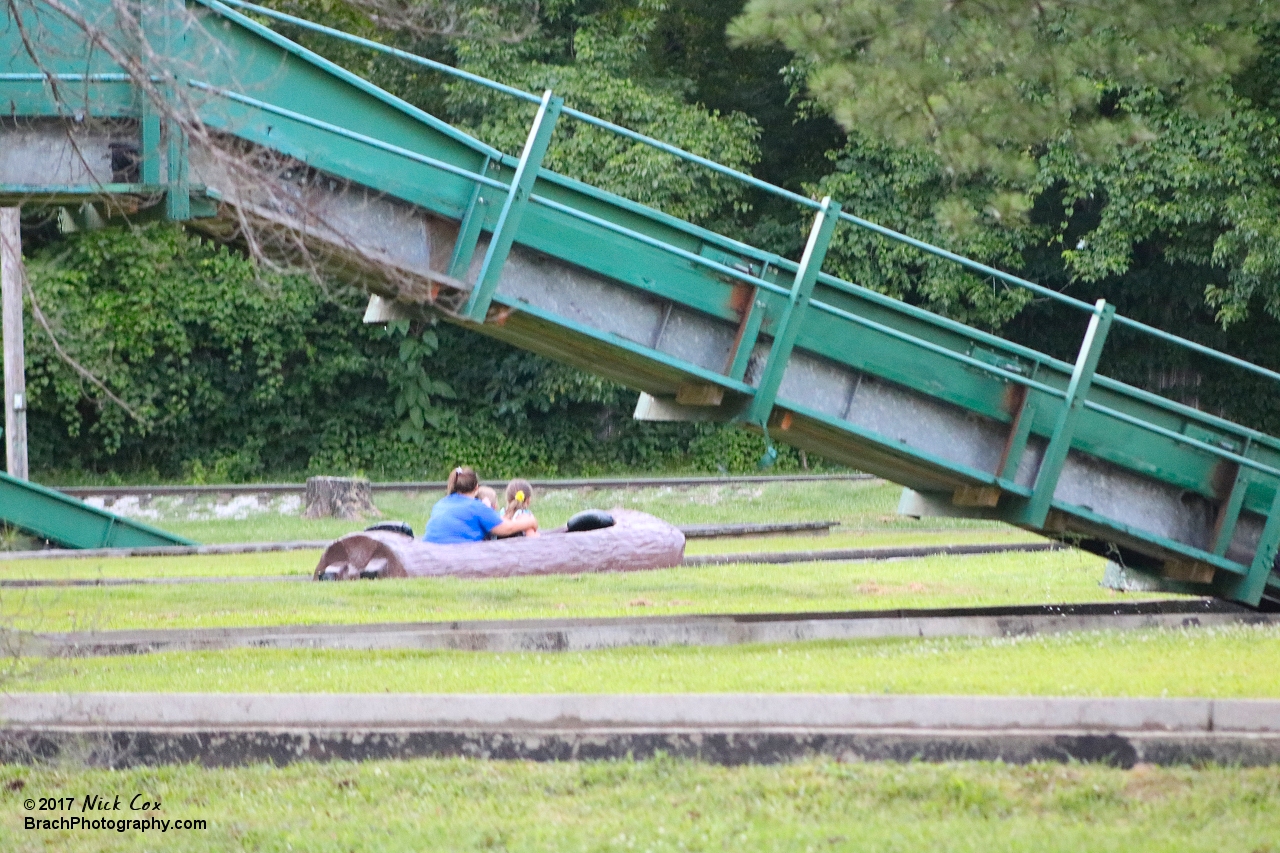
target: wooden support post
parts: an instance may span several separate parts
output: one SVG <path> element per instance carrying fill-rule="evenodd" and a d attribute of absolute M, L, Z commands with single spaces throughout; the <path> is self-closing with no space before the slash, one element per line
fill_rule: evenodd
<path fill-rule="evenodd" d="M 1212 551 L 1216 556 L 1225 556 L 1235 532 L 1245 497 L 1251 478 L 1249 469 L 1237 464 L 1228 496 L 1221 504 L 1215 521 Z"/>
<path fill-rule="evenodd" d="M 499 214 L 481 267 L 464 312 L 467 317 L 477 322 L 483 322 L 493 298 L 504 265 L 513 243 L 553 132 L 555 124 L 563 106 L 563 99 L 552 95 L 551 90 L 545 90 L 502 209 Z"/>
<path fill-rule="evenodd" d="M 750 304 L 744 310 L 734 345 L 730 363 L 727 368 L 727 376 L 736 381 L 743 381 L 758 337 L 765 310 L 765 303 L 758 298 L 758 288 L 751 288 Z"/>
<path fill-rule="evenodd" d="M 23 277 L 21 253 L 20 208 L 0 208 L 0 301 L 2 305 L 5 420 L 4 431 L 8 474 L 25 481 L 28 477 L 23 322 Z"/>
<path fill-rule="evenodd" d="M 802 323 L 840 212 L 840 205 L 826 196 L 822 203 L 813 225 L 783 314 L 774 330 L 774 338 L 760 382 L 745 416 L 747 422 L 766 426 Z"/>
<path fill-rule="evenodd" d="M 1099 299 L 1096 304 L 1065 394 L 1064 404 L 1038 470 L 1032 494 L 1018 520 L 1035 527 L 1041 527 L 1045 524 L 1059 477 L 1071 446 L 1076 425 L 1082 412 L 1115 311 L 1114 307 Z"/>
<path fill-rule="evenodd" d="M 1016 405 L 1016 411 L 997 472 L 997 477 L 1004 480 L 1015 481 L 1019 464 L 1027 446 L 1037 406 L 1035 398 L 1031 396 L 1031 390 L 1026 386 L 1019 386 L 1018 395 L 1020 400 Z"/>

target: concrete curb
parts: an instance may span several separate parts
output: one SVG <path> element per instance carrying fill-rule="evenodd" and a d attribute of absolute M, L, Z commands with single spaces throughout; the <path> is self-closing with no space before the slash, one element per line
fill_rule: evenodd
<path fill-rule="evenodd" d="M 905 760 L 1098 761 L 1120 766 L 1213 762 L 1251 765 L 1280 763 L 1280 700 L 1249 700 L 755 694 L 529 695 L 303 694 L 12 694 L 0 700 L 0 760 L 120 766 L 191 762 L 214 765 L 311 760 L 397 758 L 458 755 L 482 758 L 537 760 L 644 758 L 661 753 L 726 764 L 780 762 L 821 754 L 843 760 Z"/>
<path fill-rule="evenodd" d="M 932 610 L 851 611 L 842 613 L 740 614 L 578 619 L 274 626 L 233 628 L 135 630 L 52 633 L 9 633 L 7 643 L 21 655 L 69 657 L 222 650 L 237 648 L 387 650 L 394 649 L 524 652 L 584 651 L 620 647 L 698 646 L 887 638 L 1024 636 L 1079 631 L 1191 628 L 1238 624 L 1280 624 L 1280 614 L 1263 614 L 1212 599 L 1096 605 L 1062 605 Z"/>
<path fill-rule="evenodd" d="M 0 718 L 5 726 L 140 727 L 222 727 L 336 729 L 412 728 L 501 730 L 666 729 L 815 729 L 1034 730 L 1113 732 L 1117 731 L 1280 734 L 1280 699 L 1014 697 L 945 695 L 775 694 L 409 694 L 13 693 L 0 697 Z"/>

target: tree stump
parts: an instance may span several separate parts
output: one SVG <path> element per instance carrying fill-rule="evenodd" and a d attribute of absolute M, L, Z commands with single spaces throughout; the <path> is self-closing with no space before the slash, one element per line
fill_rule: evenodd
<path fill-rule="evenodd" d="M 345 520 L 358 520 L 368 517 L 381 517 L 380 513 L 372 503 L 370 482 L 366 479 L 322 476 L 308 478 L 306 482 L 304 518 L 313 519 L 330 517 Z"/>

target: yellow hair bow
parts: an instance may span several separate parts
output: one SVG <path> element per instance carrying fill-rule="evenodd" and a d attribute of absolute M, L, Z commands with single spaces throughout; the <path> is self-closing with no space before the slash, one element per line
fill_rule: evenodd
<path fill-rule="evenodd" d="M 525 494 L 523 490 L 518 490 L 515 495 L 516 502 L 523 502 L 525 499 Z"/>

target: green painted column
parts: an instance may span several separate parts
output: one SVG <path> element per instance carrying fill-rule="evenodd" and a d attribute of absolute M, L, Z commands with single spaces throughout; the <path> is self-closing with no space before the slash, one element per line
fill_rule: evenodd
<path fill-rule="evenodd" d="M 502 209 L 496 223 L 480 270 L 464 311 L 468 318 L 477 322 L 483 322 L 496 290 L 504 265 L 514 241 L 522 216 L 563 105 L 563 99 L 552 95 L 551 90 L 546 90 L 540 104 Z"/>
<path fill-rule="evenodd" d="M 163 104 L 155 103 L 145 90 L 135 84 L 134 90 L 139 101 L 141 132 L 141 150 L 140 179 L 143 184 L 152 185 L 163 184 L 166 188 L 165 217 L 176 222 L 191 219 L 190 188 L 188 161 L 188 139 L 175 113 L 181 108 L 174 92 L 175 82 L 173 66 L 180 52 L 177 43 L 182 37 L 179 33 L 185 16 L 185 5 L 179 0 L 144 0 L 140 18 L 143 38 L 149 42 L 158 67 L 146 69 L 157 89 Z M 165 152 L 165 174 L 161 176 L 160 151 L 163 145 Z"/>
<path fill-rule="evenodd" d="M 162 129 L 161 118 L 147 94 L 134 87 L 141 102 L 141 152 L 140 179 L 143 184 L 154 187 L 162 183 L 161 176 L 161 159 Z"/>
<path fill-rule="evenodd" d="M 822 201 L 813 225 L 782 316 L 774 332 L 774 337 L 765 368 L 759 384 L 744 419 L 765 428 L 802 323 L 840 212 L 840 205 L 826 196 Z"/>
<path fill-rule="evenodd" d="M 167 172 L 166 213 L 167 218 L 174 221 L 183 221 L 191 219 L 190 190 L 188 163 L 188 140 L 178 121 L 170 120 L 166 124 L 167 138 Z"/>

